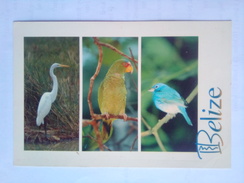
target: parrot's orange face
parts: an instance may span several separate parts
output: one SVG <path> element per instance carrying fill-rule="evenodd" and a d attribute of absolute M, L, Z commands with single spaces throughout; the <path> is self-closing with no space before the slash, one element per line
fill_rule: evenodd
<path fill-rule="evenodd" d="M 129 63 L 131 62 L 123 62 L 122 64 L 124 68 L 125 66 L 125 72 L 128 72 L 132 73 L 133 72 L 133 68 L 131 64 Z"/>
<path fill-rule="evenodd" d="M 129 61 L 121 60 L 123 59 L 115 61 L 108 71 L 107 74 L 108 75 L 120 74 L 123 75 L 125 73 L 129 73 L 127 72 L 131 73 L 133 72 L 133 68 L 130 62 Z"/>

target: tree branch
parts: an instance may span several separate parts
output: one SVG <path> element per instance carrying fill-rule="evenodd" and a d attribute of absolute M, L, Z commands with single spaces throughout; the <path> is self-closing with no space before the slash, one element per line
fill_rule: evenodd
<path fill-rule="evenodd" d="M 118 115 L 108 114 L 109 116 L 107 119 L 107 115 L 105 114 L 94 114 L 93 116 L 95 120 L 108 119 L 115 118 L 118 119 L 122 119 L 126 121 L 136 121 L 137 123 L 138 119 L 139 118 L 131 117 L 127 116 L 126 120 L 124 117 L 124 115 Z"/>
<path fill-rule="evenodd" d="M 138 70 L 137 63 L 138 65 L 138 60 L 136 63 L 135 61 L 133 53 L 130 47 L 129 49 L 131 56 L 132 60 L 131 61 L 133 62 L 136 69 L 137 70 Z"/>
<path fill-rule="evenodd" d="M 104 148 L 102 140 L 101 135 L 98 128 L 98 124 L 95 120 L 94 122 L 93 120 L 92 125 L 96 135 L 97 144 L 99 145 L 99 148 L 102 152 L 104 149 Z"/>
<path fill-rule="evenodd" d="M 146 127 L 150 130 L 151 130 L 151 127 L 150 126 L 142 116 L 142 121 Z"/>
<path fill-rule="evenodd" d="M 93 76 L 91 77 L 90 82 L 90 86 L 89 88 L 87 100 L 90 112 L 91 117 L 93 118 L 94 114 L 94 112 L 92 104 L 91 98 L 94 82 L 94 81 L 98 75 L 100 71 L 102 63 L 103 55 L 103 53 L 101 45 L 98 44 L 99 40 L 96 38 L 92 38 L 94 39 L 94 43 L 97 45 L 99 52 L 99 58 L 96 70 Z"/>
<path fill-rule="evenodd" d="M 130 57 L 119 50 L 111 45 L 107 43 L 99 42 L 98 40 L 98 44 L 101 46 L 107 47 L 108 48 L 116 52 L 126 58 L 132 61 L 137 64 L 139 62 L 137 60 L 131 57 Z"/>
<path fill-rule="evenodd" d="M 136 136 L 134 140 L 130 149 L 130 151 L 132 151 L 138 138 L 138 136 Z"/>
<path fill-rule="evenodd" d="M 96 135 L 96 138 L 92 137 L 93 136 L 87 135 L 83 136 L 84 139 L 84 137 L 89 138 L 94 141 L 96 141 L 99 147 L 99 149 L 103 151 L 104 150 L 104 146 L 102 142 L 102 139 L 100 133 L 98 129 L 99 123 L 95 122 L 97 121 L 92 120 L 90 121 L 86 121 L 87 125 L 92 125 Z"/>
<path fill-rule="evenodd" d="M 156 130 L 155 134 L 153 131 L 153 134 L 159 146 L 162 151 L 166 151 L 166 150 Z"/>

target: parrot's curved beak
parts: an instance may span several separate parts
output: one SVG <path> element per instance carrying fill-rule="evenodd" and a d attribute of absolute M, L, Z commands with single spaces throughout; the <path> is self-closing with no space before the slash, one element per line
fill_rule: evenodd
<path fill-rule="evenodd" d="M 151 92 L 155 92 L 153 91 L 156 89 L 152 88 L 147 91 Z"/>
<path fill-rule="evenodd" d="M 133 66 L 131 64 L 127 66 L 125 72 L 129 72 L 132 73 L 133 71 Z"/>

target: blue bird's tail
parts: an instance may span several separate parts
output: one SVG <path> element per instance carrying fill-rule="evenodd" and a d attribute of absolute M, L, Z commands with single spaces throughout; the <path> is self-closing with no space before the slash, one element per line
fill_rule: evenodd
<path fill-rule="evenodd" d="M 185 107 L 179 106 L 179 108 L 181 112 L 181 113 L 184 117 L 188 124 L 189 125 L 193 126 L 191 125 L 193 125 L 186 111 Z"/>

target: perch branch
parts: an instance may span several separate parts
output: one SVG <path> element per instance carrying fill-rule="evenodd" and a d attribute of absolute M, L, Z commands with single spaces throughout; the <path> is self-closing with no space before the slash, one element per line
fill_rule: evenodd
<path fill-rule="evenodd" d="M 159 135 L 158 134 L 156 130 L 155 134 L 153 131 L 153 134 L 159 146 L 162 151 L 166 151 L 166 150 L 161 140 L 160 139 Z"/>
<path fill-rule="evenodd" d="M 146 121 L 142 116 L 142 121 L 147 128 L 150 129 L 152 128 L 150 126 Z"/>
<path fill-rule="evenodd" d="M 189 96 L 186 98 L 187 103 L 189 103 L 194 99 L 198 92 L 198 86 L 196 86 Z"/>
<path fill-rule="evenodd" d="M 109 117 L 107 118 L 107 115 L 105 114 L 94 114 L 94 116 L 93 116 L 95 120 L 107 119 L 115 118 L 117 119 L 121 119 L 125 120 L 124 117 L 124 115 L 117 115 L 109 114 Z M 131 117 L 127 116 L 126 121 L 138 121 L 138 119 L 134 117 Z"/>

